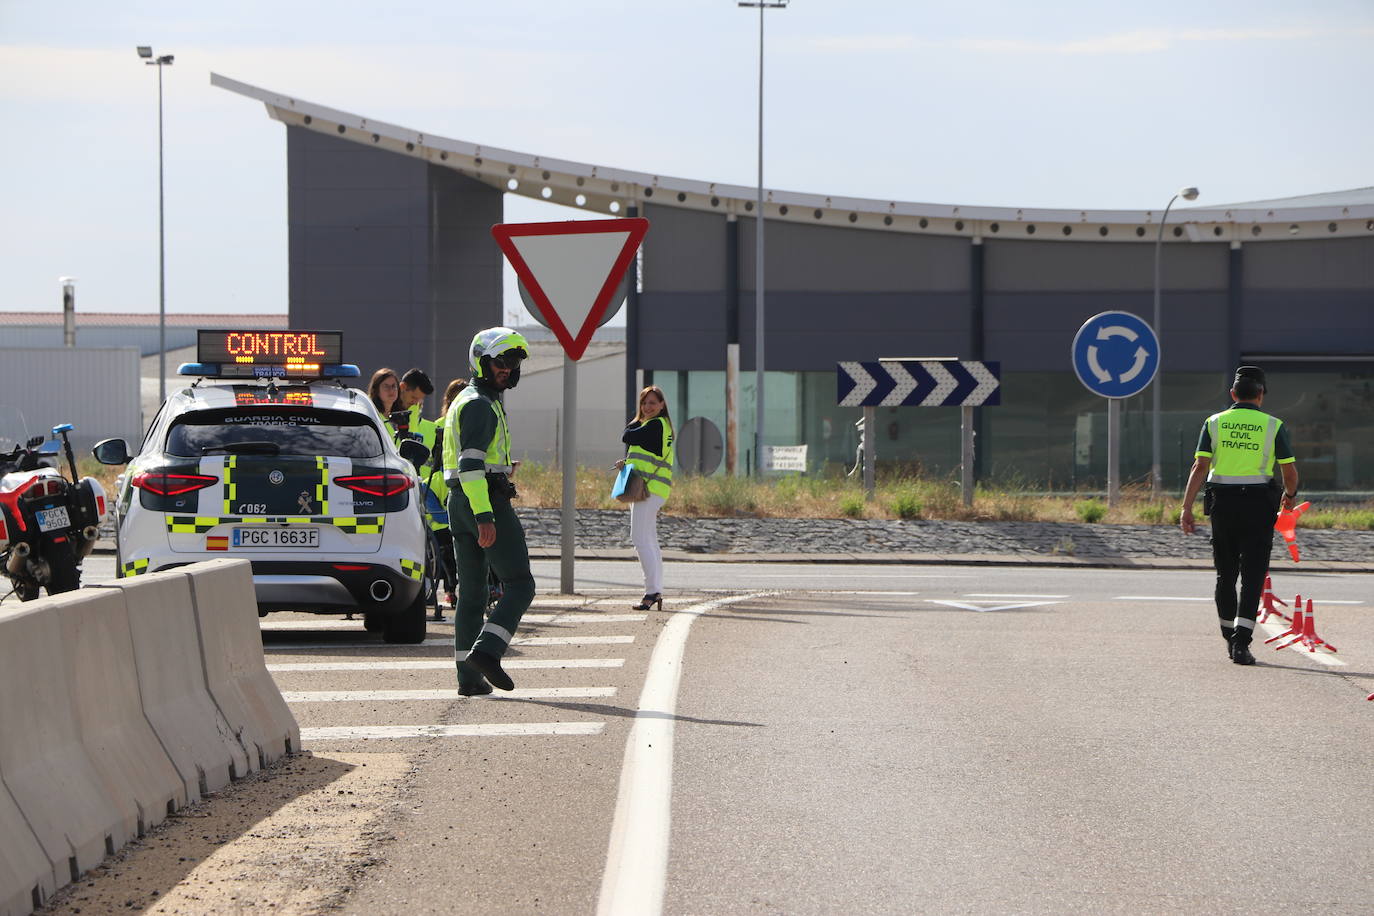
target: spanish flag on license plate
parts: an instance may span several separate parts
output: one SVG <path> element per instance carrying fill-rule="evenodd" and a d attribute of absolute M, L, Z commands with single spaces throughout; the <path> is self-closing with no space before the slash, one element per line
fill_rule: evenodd
<path fill-rule="evenodd" d="M 226 536 L 206 536 L 206 550 L 213 551 L 227 551 L 229 544 L 229 538 Z"/>

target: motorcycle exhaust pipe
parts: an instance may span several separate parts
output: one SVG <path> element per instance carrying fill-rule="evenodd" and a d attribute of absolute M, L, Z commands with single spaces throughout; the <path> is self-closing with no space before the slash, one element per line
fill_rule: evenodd
<path fill-rule="evenodd" d="M 13 545 L 6 567 L 10 575 L 15 576 L 19 575 L 24 571 L 25 563 L 31 551 L 30 544 L 21 541 Z"/>
<path fill-rule="evenodd" d="M 98 530 L 96 526 L 92 525 L 84 527 L 80 532 L 82 539 L 76 546 L 77 550 L 78 559 L 83 560 L 89 556 L 93 551 L 98 535 Z"/>
<path fill-rule="evenodd" d="M 373 582 L 369 588 L 369 592 L 372 598 L 379 603 L 385 602 L 391 598 L 392 594 L 392 587 L 389 582 L 380 579 Z"/>

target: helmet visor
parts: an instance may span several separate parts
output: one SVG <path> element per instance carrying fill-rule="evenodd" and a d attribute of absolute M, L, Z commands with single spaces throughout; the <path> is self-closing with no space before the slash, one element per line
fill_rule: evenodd
<path fill-rule="evenodd" d="M 523 349 L 516 348 L 491 357 L 491 365 L 496 368 L 514 371 L 518 369 L 526 355 Z"/>

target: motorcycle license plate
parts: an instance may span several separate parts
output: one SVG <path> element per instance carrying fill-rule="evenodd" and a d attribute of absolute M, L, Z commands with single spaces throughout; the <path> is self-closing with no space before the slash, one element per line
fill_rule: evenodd
<path fill-rule="evenodd" d="M 319 529 L 315 527 L 282 527 L 256 526 L 254 527 L 234 527 L 232 535 L 232 545 L 236 548 L 319 548 Z"/>
<path fill-rule="evenodd" d="M 67 506 L 58 506 L 49 509 L 37 510 L 36 515 L 40 531 L 45 532 L 61 529 L 69 528 L 71 524 Z"/>

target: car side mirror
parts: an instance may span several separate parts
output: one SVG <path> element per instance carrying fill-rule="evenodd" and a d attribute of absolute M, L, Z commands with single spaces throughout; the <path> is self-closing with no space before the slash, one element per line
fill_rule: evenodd
<path fill-rule="evenodd" d="M 100 441 L 92 449 L 93 455 L 98 462 L 105 465 L 125 465 L 131 460 L 125 440 L 118 438 L 113 438 Z"/>
<path fill-rule="evenodd" d="M 407 439 L 400 442 L 399 447 L 399 452 L 401 456 L 412 464 L 418 472 L 430 455 L 430 449 L 420 442 L 412 439 Z"/>

